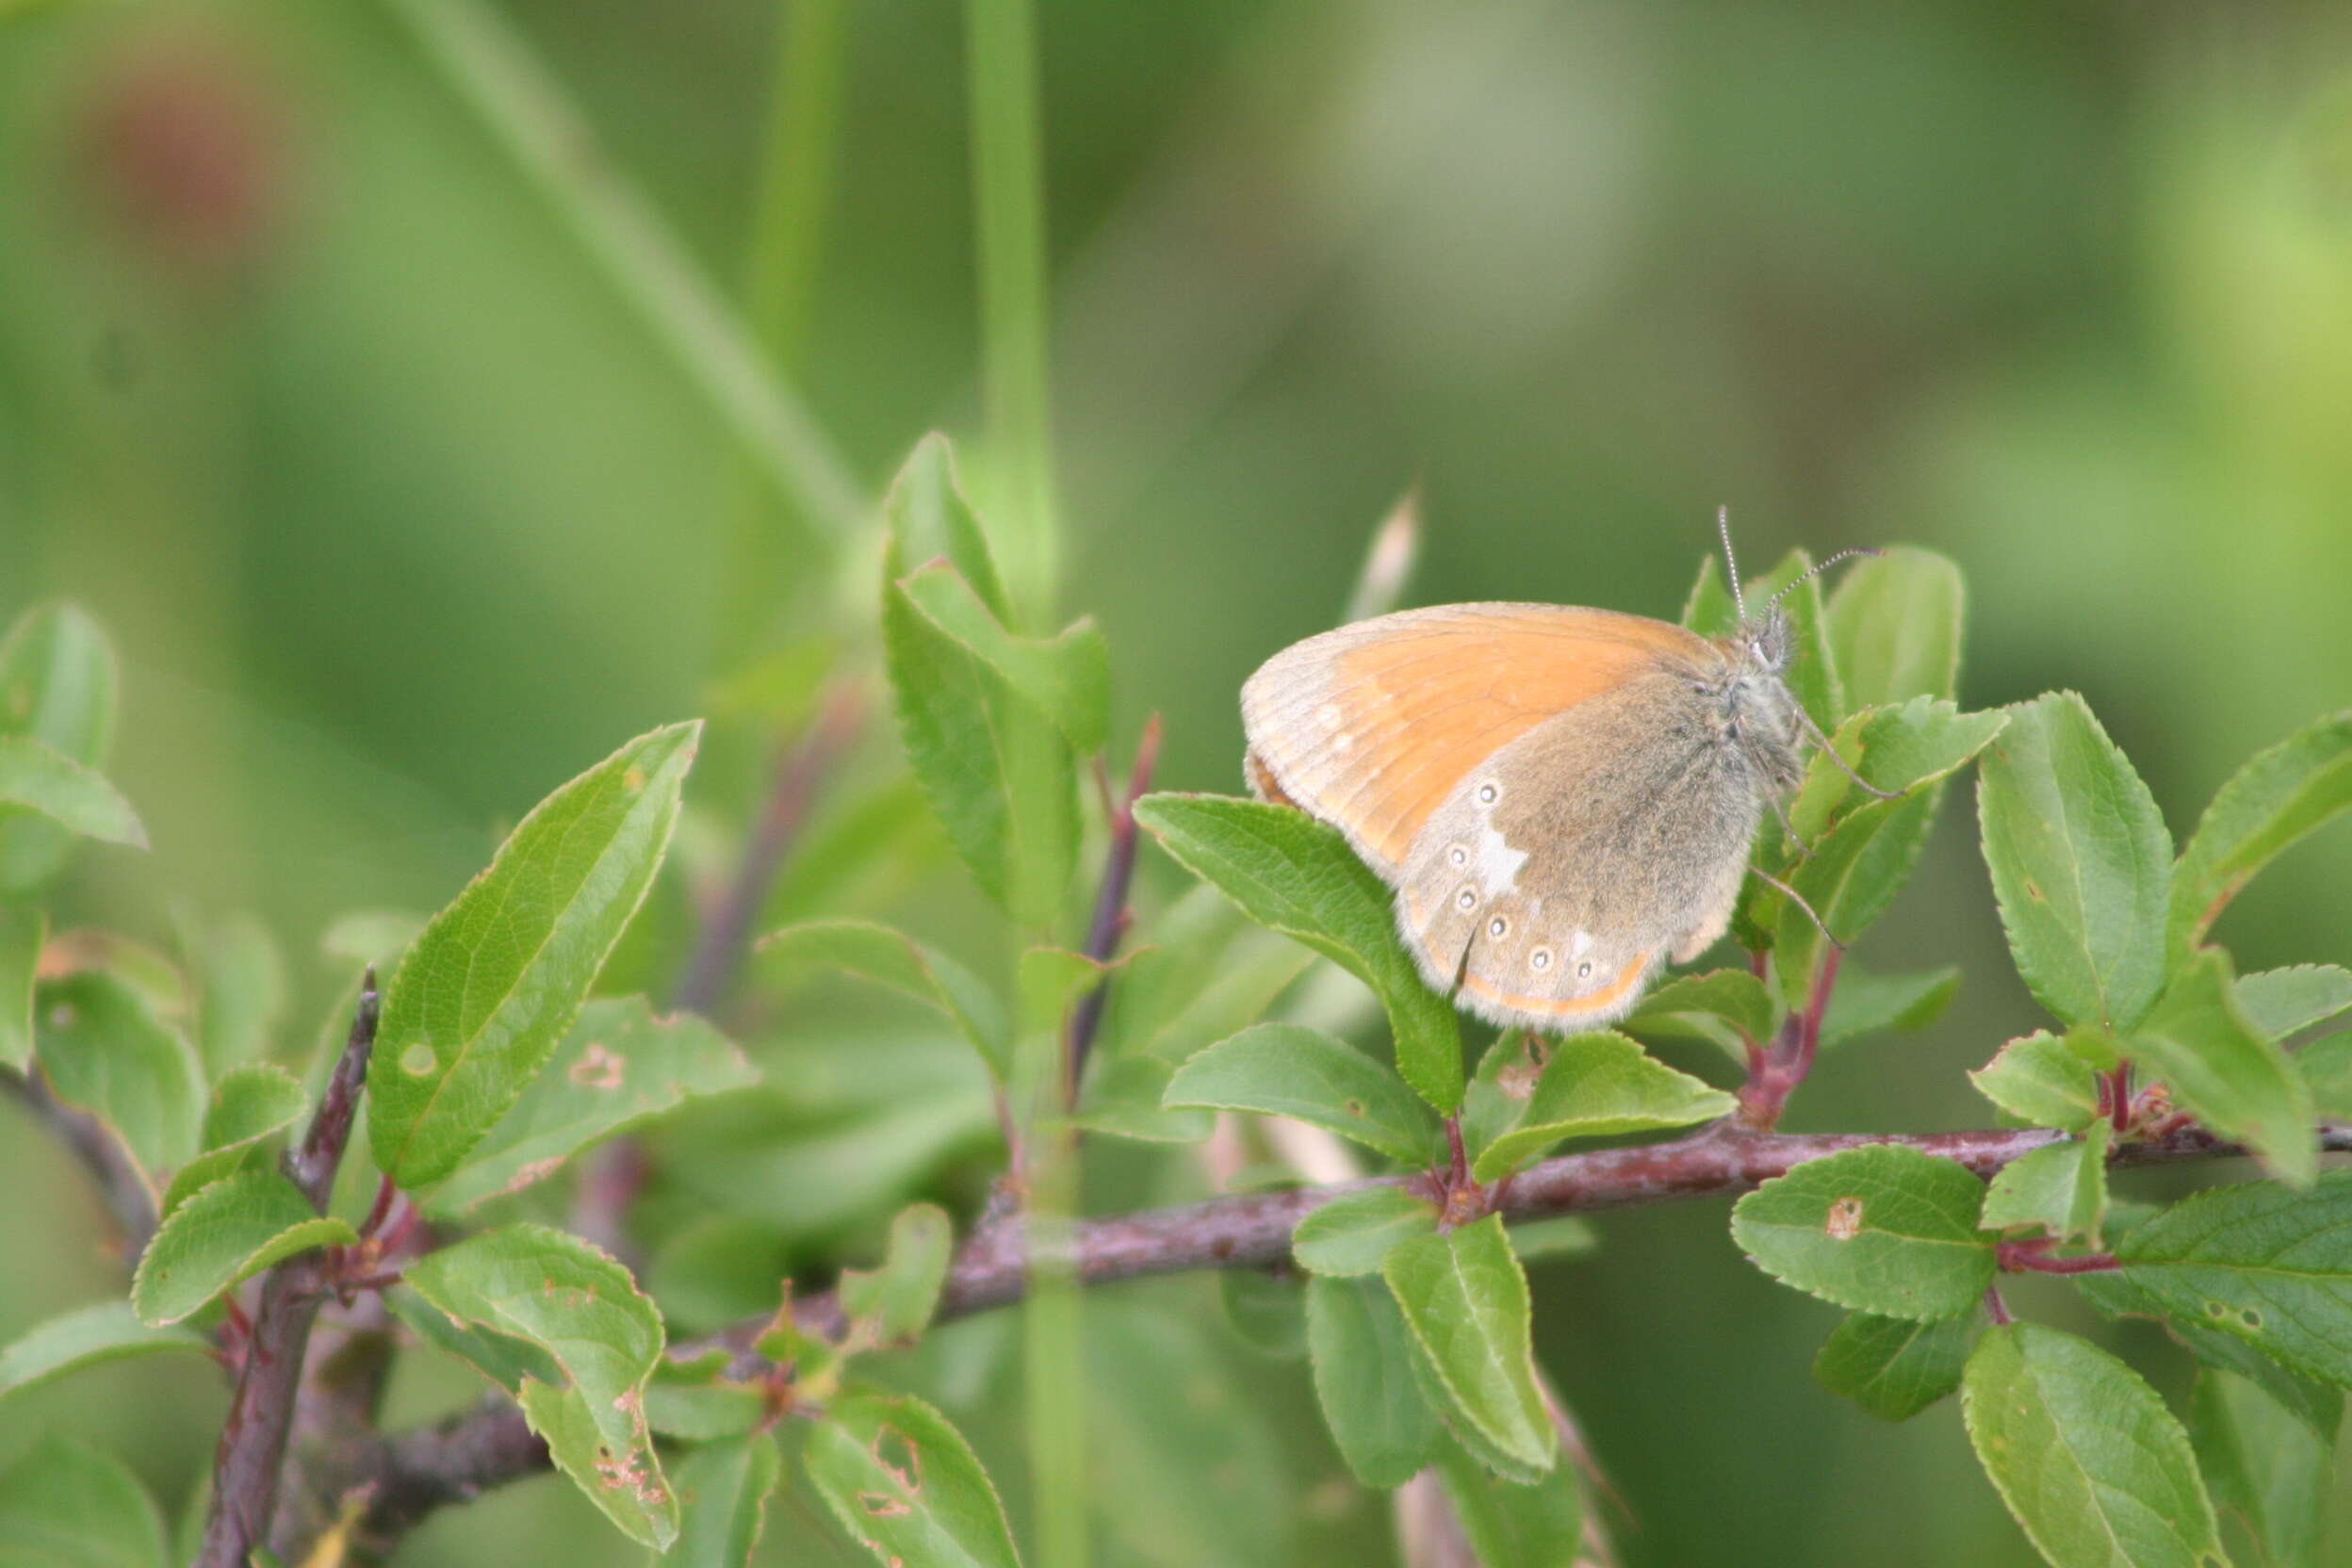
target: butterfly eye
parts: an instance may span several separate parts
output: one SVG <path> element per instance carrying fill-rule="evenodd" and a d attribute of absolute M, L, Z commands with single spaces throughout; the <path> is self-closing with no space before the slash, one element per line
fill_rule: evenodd
<path fill-rule="evenodd" d="M 1498 793 L 1496 786 L 1490 782 L 1480 786 L 1476 796 L 1481 804 L 1491 805 L 1497 799 Z"/>
<path fill-rule="evenodd" d="M 1476 907 L 1478 896 L 1474 889 L 1464 886 L 1458 894 L 1456 902 L 1459 907 L 1466 910 Z"/>
<path fill-rule="evenodd" d="M 1550 966 L 1553 956 L 1548 949 L 1538 948 L 1531 953 L 1529 960 L 1531 967 L 1538 972 L 1547 970 Z"/>
<path fill-rule="evenodd" d="M 1591 961 L 1586 961 L 1579 964 L 1576 972 L 1578 979 L 1590 977 L 1592 968 Z"/>
<path fill-rule="evenodd" d="M 1458 845 L 1450 848 L 1448 854 L 1448 858 L 1451 864 L 1458 867 L 1465 865 L 1468 858 L 1466 848 Z"/>
<path fill-rule="evenodd" d="M 1497 916 L 1490 923 L 1489 929 L 1491 936 L 1499 939 L 1504 937 L 1509 929 L 1509 923 L 1505 918 Z"/>

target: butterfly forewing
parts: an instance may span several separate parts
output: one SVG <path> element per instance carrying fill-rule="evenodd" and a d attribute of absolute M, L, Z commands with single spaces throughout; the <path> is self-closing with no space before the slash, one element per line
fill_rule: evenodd
<path fill-rule="evenodd" d="M 1636 678 L 1662 671 L 1721 673 L 1724 657 L 1717 645 L 1669 623 L 1601 610 L 1534 604 L 1478 603 L 1409 611 L 1347 626 L 1295 645 L 1268 661 L 1243 688 L 1251 786 L 1266 798 L 1286 800 L 1340 827 L 1367 863 L 1394 883 L 1416 837 L 1474 767 L 1549 720 Z"/>

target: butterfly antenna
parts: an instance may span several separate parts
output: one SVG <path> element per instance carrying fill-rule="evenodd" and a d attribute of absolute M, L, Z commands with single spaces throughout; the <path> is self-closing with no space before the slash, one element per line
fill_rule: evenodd
<path fill-rule="evenodd" d="M 1800 702 L 1793 702 L 1792 706 L 1803 726 L 1840 771 L 1844 772 L 1853 782 L 1867 792 L 1881 799 L 1898 799 L 1907 792 L 1903 791 L 1886 791 L 1869 783 L 1846 760 Z"/>
<path fill-rule="evenodd" d="M 1729 531 L 1727 504 L 1719 508 L 1719 533 L 1725 557 L 1729 581 L 1739 617 L 1743 624 L 1747 620 L 1740 578 Z"/>
<path fill-rule="evenodd" d="M 1775 593 L 1764 607 L 1767 614 L 1788 593 L 1835 565 L 1854 557 L 1880 557 L 1884 552 L 1879 548 L 1864 547 L 1855 547 L 1840 550 L 1821 562 Z"/>

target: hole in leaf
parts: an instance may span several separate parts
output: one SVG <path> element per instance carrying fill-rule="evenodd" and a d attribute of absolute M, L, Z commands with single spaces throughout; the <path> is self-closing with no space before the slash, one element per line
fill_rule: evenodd
<path fill-rule="evenodd" d="M 908 1493 L 919 1493 L 922 1489 L 920 1454 L 913 1442 L 893 1428 L 884 1426 L 877 1431 L 872 1449 L 874 1459 L 891 1474 Z"/>
<path fill-rule="evenodd" d="M 2263 1327 L 2264 1320 L 2261 1312 L 2257 1309 L 2247 1308 L 2241 1311 L 2240 1317 L 2245 1326 L 2250 1330 L 2259 1331 Z"/>
<path fill-rule="evenodd" d="M 1853 1239 L 1861 1231 L 1864 1213 L 1864 1202 L 1859 1197 L 1846 1196 L 1836 1200 L 1828 1207 L 1824 1229 L 1827 1235 L 1834 1240 L 1844 1241 Z"/>
<path fill-rule="evenodd" d="M 1349 1116 L 1362 1118 L 1366 1114 L 1365 1108 L 1360 1100 L 1348 1099 L 1344 1103 L 1344 1107 Z"/>

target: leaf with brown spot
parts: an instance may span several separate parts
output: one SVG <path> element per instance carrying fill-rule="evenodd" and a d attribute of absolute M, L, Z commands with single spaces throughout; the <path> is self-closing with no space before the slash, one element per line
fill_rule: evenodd
<path fill-rule="evenodd" d="M 1017 1568 L 1020 1560 L 998 1494 L 967 1442 L 938 1410 L 910 1396 L 851 1394 L 835 1401 L 808 1439 L 805 1459 L 808 1478 L 848 1534 L 886 1563 L 904 1560 L 937 1568 Z"/>

